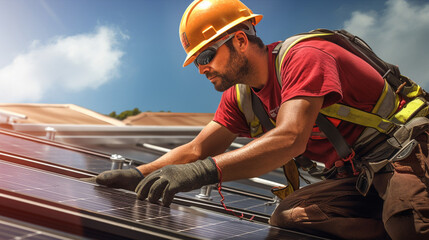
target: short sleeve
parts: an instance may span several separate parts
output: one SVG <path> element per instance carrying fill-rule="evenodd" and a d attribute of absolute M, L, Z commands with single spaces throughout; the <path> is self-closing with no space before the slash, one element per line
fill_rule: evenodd
<path fill-rule="evenodd" d="M 298 96 L 312 96 L 316 97 L 323 96 L 325 97 L 323 108 L 341 100 L 342 98 L 342 91 L 338 67 L 335 58 L 328 53 L 315 47 L 309 46 L 301 46 L 297 43 L 287 54 L 283 62 L 281 71 L 282 83 L 282 91 L 281 89 L 282 102 L 284 102 Z"/>

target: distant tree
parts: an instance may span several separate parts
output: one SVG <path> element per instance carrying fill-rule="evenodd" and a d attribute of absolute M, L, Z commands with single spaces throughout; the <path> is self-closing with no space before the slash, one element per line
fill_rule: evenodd
<path fill-rule="evenodd" d="M 126 110 L 120 113 L 121 114 L 116 114 L 116 112 L 114 111 L 109 114 L 109 116 L 120 120 L 124 120 L 126 118 L 130 116 L 135 116 L 142 112 L 137 108 L 132 109 L 134 110 Z"/>
<path fill-rule="evenodd" d="M 114 111 L 110 113 L 109 116 L 113 118 L 116 118 L 117 116 L 116 111 Z"/>
<path fill-rule="evenodd" d="M 130 116 L 134 116 L 139 114 L 142 112 L 137 108 L 132 109 L 134 110 L 126 110 L 122 112 L 119 114 L 116 113 L 116 111 L 111 112 L 108 116 L 121 120 L 123 120 Z M 158 112 L 171 112 L 170 110 L 166 111 L 162 110 Z M 153 112 L 149 110 L 145 112 Z"/>

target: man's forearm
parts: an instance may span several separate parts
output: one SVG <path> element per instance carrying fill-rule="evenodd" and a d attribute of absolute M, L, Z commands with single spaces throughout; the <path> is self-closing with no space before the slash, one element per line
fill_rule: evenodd
<path fill-rule="evenodd" d="M 258 139 L 256 139 L 242 148 L 216 156 L 214 157 L 220 168 L 222 169 L 223 181 L 229 181 L 246 178 L 256 177 L 282 166 L 294 157 L 298 156 L 302 152 L 300 143 L 296 142 L 293 138 L 281 137 L 277 136 L 274 132 L 276 130 L 271 130 L 273 131 Z"/>
<path fill-rule="evenodd" d="M 182 164 L 186 163 L 193 162 L 200 159 L 200 155 L 190 143 L 183 145 L 178 147 L 165 154 L 156 160 L 147 164 L 141 165 L 136 168 L 145 176 L 158 169 L 168 165 L 177 164 Z"/>

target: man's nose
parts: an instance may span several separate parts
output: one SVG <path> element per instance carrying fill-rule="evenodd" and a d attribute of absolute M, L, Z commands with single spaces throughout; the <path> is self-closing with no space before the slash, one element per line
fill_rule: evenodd
<path fill-rule="evenodd" d="M 206 65 L 199 65 L 198 68 L 200 74 L 205 74 L 209 71 L 209 67 L 207 63 Z"/>

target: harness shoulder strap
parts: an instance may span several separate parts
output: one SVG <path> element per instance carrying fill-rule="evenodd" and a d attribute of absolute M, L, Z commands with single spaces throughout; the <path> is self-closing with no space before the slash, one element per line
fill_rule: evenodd
<path fill-rule="evenodd" d="M 236 84 L 235 89 L 236 87 L 236 98 L 238 106 L 240 110 L 243 114 L 246 120 L 250 130 L 250 133 L 251 137 L 257 137 L 263 134 L 262 126 L 260 121 L 258 117 L 255 113 L 252 101 L 252 92 L 249 86 L 244 84 Z"/>
<path fill-rule="evenodd" d="M 273 50 L 273 54 L 277 54 L 276 61 L 276 71 L 277 79 L 280 85 L 281 86 L 282 86 L 281 77 L 281 67 L 285 57 L 288 51 L 295 45 L 301 41 L 305 40 L 306 39 L 317 37 L 321 37 L 329 35 L 331 35 L 334 33 L 314 33 L 310 32 L 308 33 L 304 33 L 298 34 L 288 38 L 284 41 L 279 43 Z"/>
<path fill-rule="evenodd" d="M 340 133 L 338 130 L 323 114 L 319 113 L 316 120 L 316 123 L 321 130 L 326 136 L 330 142 L 331 142 L 339 156 L 343 159 L 344 159 L 351 155 L 352 154 L 352 150 L 350 146 L 349 146 L 344 138 Z"/>
<path fill-rule="evenodd" d="M 266 111 L 265 110 L 261 101 L 255 94 L 253 91 L 250 91 L 251 93 L 252 104 L 253 110 L 255 114 L 260 121 L 263 127 L 268 131 L 274 128 L 276 127 L 270 119 Z"/>

